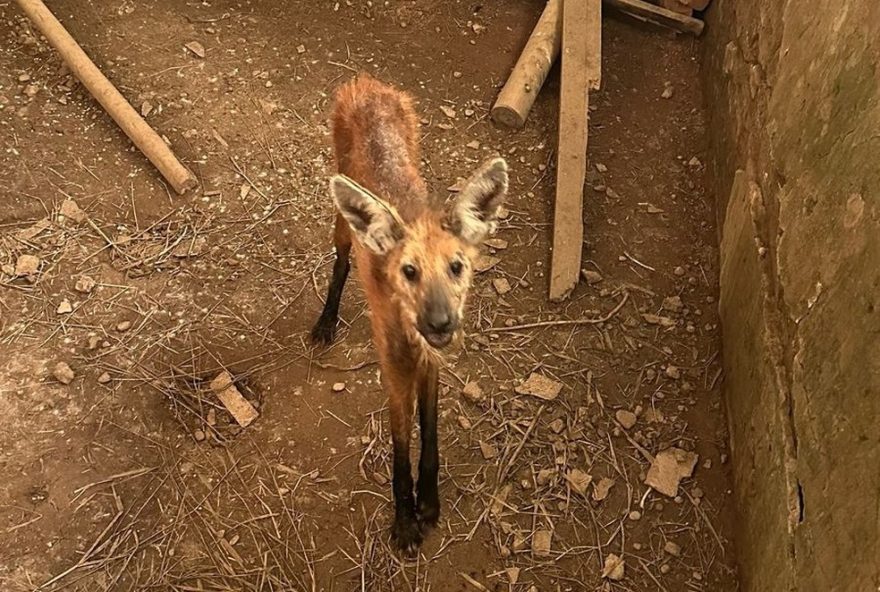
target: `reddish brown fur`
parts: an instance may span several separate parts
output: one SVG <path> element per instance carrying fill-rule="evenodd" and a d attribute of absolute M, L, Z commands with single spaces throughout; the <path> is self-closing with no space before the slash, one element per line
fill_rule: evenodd
<path fill-rule="evenodd" d="M 333 194 L 343 214 L 338 214 L 335 229 L 336 259 L 325 308 L 312 333 L 314 340 L 327 344 L 333 337 L 341 293 L 347 276 L 349 253 L 352 249 L 369 306 L 373 338 L 379 357 L 383 384 L 388 394 L 394 453 L 395 538 L 402 548 L 411 550 L 421 542 L 422 526 L 435 524 L 440 508 L 437 486 L 438 460 L 436 427 L 439 351 L 428 342 L 428 337 L 441 348 L 459 327 L 471 278 L 475 236 L 483 235 L 490 226 L 507 186 L 506 164 L 498 158 L 475 173 L 473 188 L 452 220 L 454 224 L 445 224 L 441 210 L 429 200 L 426 184 L 419 173 L 418 120 L 410 96 L 363 75 L 338 90 L 332 118 L 333 136 L 338 168 L 343 177 L 334 177 Z M 409 444 L 415 398 L 418 397 L 422 444 L 416 500 L 410 471 Z"/>

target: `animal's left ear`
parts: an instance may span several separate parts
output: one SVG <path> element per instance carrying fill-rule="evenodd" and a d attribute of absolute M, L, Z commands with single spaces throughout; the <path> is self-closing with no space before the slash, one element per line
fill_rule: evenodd
<path fill-rule="evenodd" d="M 506 195 L 508 186 L 508 170 L 506 161 L 502 158 L 498 157 L 489 160 L 480 166 L 466 182 L 450 212 L 448 221 L 451 229 L 463 240 L 476 245 L 494 231 L 497 221 L 498 211 Z"/>

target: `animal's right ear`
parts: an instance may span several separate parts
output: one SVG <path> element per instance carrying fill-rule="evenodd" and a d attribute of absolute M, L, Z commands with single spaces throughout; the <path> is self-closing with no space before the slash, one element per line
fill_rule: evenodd
<path fill-rule="evenodd" d="M 342 175 L 335 175 L 330 181 L 330 191 L 337 209 L 347 221 L 356 238 L 373 253 L 383 255 L 390 251 L 404 236 L 403 226 L 397 213 L 394 208 L 349 178 Z"/>

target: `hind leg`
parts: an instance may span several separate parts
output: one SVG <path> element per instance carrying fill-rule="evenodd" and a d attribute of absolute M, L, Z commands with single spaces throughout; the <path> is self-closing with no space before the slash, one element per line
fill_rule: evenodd
<path fill-rule="evenodd" d="M 350 269 L 351 233 L 348 224 L 341 215 L 337 213 L 334 232 L 334 241 L 336 256 L 323 310 L 318 320 L 310 332 L 313 343 L 328 345 L 333 341 L 337 325 L 339 306 L 343 291 Z"/>

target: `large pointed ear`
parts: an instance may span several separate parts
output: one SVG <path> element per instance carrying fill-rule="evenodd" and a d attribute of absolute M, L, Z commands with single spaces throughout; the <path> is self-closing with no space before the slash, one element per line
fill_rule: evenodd
<path fill-rule="evenodd" d="M 330 182 L 331 195 L 338 210 L 347 221 L 356 238 L 371 251 L 380 255 L 386 254 L 404 237 L 403 224 L 394 208 L 349 178 L 342 175 L 335 175 Z"/>
<path fill-rule="evenodd" d="M 506 195 L 508 186 L 508 171 L 506 161 L 502 158 L 498 157 L 489 160 L 479 167 L 466 182 L 450 213 L 450 227 L 463 240 L 472 244 L 477 244 L 494 231 L 497 221 L 498 211 Z"/>

